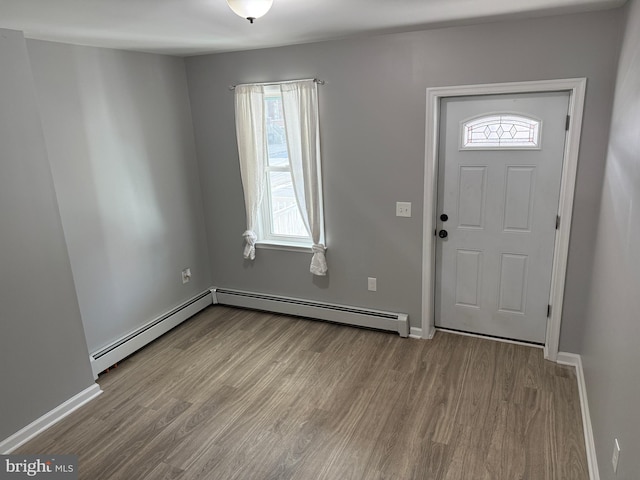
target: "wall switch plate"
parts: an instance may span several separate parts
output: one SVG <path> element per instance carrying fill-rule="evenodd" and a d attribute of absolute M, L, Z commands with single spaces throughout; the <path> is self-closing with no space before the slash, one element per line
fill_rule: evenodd
<path fill-rule="evenodd" d="M 191 276 L 191 272 L 190 268 L 187 268 L 182 271 L 182 283 L 184 284 L 189 283 Z"/>
<path fill-rule="evenodd" d="M 612 464 L 614 473 L 617 473 L 617 468 L 619 459 L 620 451 L 620 447 L 617 439 L 614 439 L 614 446 L 612 458 Z"/>
<path fill-rule="evenodd" d="M 411 202 L 396 202 L 396 216 L 403 217 L 411 217 Z"/>
<path fill-rule="evenodd" d="M 377 278 L 373 277 L 368 277 L 368 290 L 371 291 L 377 291 Z"/>

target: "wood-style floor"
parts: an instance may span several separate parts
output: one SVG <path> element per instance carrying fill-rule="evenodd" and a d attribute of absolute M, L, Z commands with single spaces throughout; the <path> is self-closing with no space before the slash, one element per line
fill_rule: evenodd
<path fill-rule="evenodd" d="M 132 480 L 190 479 L 253 480 L 271 479 L 330 480 L 361 479 L 588 480 L 577 384 L 573 369 L 544 361 L 540 349 L 438 332 L 432 341 L 401 339 L 397 335 L 251 311 L 215 306 L 200 313 L 99 378 L 104 393 L 14 453 L 78 454 L 81 480 L 121 479 Z"/>

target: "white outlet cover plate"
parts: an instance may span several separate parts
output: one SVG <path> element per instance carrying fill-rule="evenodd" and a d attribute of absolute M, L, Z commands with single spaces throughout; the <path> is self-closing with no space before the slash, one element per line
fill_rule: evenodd
<path fill-rule="evenodd" d="M 377 278 L 373 277 L 368 277 L 368 290 L 371 291 L 377 291 Z"/>
<path fill-rule="evenodd" d="M 396 202 L 396 216 L 403 217 L 411 217 L 411 202 Z"/>
<path fill-rule="evenodd" d="M 191 276 L 191 272 L 190 268 L 187 268 L 182 271 L 182 283 L 184 284 L 189 283 Z"/>

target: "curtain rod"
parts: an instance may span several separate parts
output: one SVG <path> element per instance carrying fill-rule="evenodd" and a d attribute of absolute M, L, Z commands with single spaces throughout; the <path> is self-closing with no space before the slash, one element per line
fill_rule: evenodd
<path fill-rule="evenodd" d="M 236 86 L 253 85 L 265 86 L 272 85 L 277 85 L 282 84 L 293 83 L 308 80 L 313 80 L 317 84 L 324 85 L 326 81 L 315 78 L 311 79 L 311 78 L 308 79 L 292 80 L 286 81 L 272 82 L 254 83 L 242 84 L 230 85 L 228 90 L 235 90 Z"/>

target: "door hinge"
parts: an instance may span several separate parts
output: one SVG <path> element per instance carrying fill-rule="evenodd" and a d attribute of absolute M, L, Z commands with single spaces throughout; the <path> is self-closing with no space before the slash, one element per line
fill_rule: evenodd
<path fill-rule="evenodd" d="M 556 230 L 559 229 L 560 223 L 560 218 L 562 218 L 558 215 L 556 215 L 556 224 L 555 226 Z"/>
<path fill-rule="evenodd" d="M 566 118 L 565 130 L 567 131 L 569 130 L 570 122 L 570 117 L 571 119 L 570 115 L 567 115 Z"/>
<path fill-rule="evenodd" d="M 551 314 L 551 306 L 549 303 L 547 306 L 547 318 L 550 318 Z"/>

